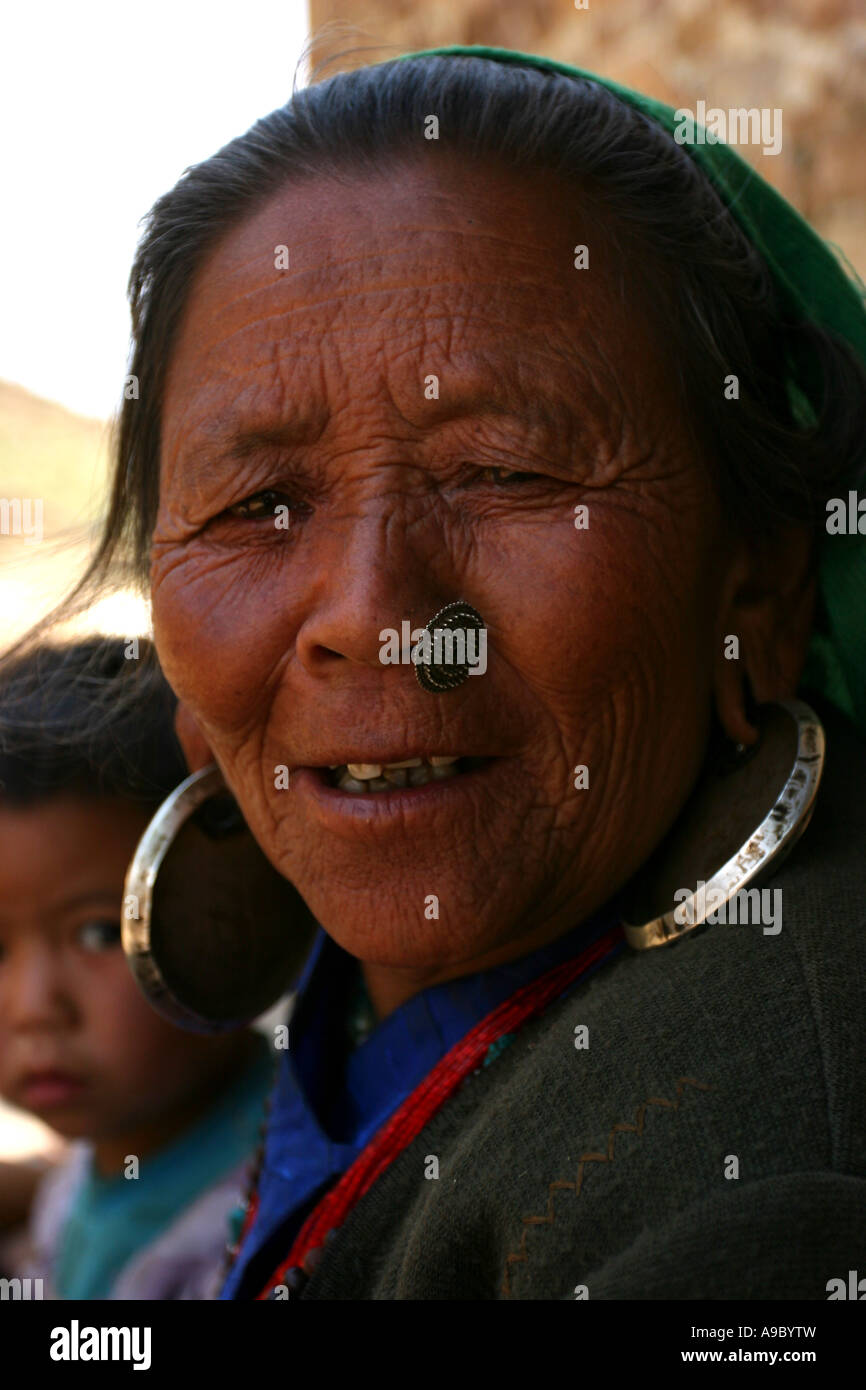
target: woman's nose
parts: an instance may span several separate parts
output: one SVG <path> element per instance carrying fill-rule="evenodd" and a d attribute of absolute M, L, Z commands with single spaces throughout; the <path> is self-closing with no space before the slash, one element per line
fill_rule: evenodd
<path fill-rule="evenodd" d="M 397 507 L 360 520 L 343 533 L 338 552 L 332 553 L 323 578 L 316 587 L 310 610 L 297 632 L 297 654 L 308 670 L 320 673 L 330 663 L 347 659 L 357 664 L 380 667 L 384 631 L 401 633 L 401 625 L 408 621 L 411 630 L 422 629 L 437 610 L 458 595 L 459 579 L 449 576 L 455 564 L 446 546 L 442 528 L 433 515 L 408 516 L 405 510 Z"/>

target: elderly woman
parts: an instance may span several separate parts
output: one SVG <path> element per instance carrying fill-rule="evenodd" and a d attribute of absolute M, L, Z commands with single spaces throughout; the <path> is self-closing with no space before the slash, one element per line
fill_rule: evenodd
<path fill-rule="evenodd" d="M 132 275 L 135 391 L 123 406 L 112 510 L 95 575 L 127 548 L 150 581 L 158 657 L 183 706 L 178 727 L 191 770 L 215 761 L 265 857 L 299 893 L 320 927 L 300 983 L 258 1170 L 224 1296 L 321 1299 L 826 1298 L 866 1250 L 864 828 L 864 542 L 857 533 L 866 324 L 861 300 L 827 248 L 729 146 L 685 140 L 670 109 L 556 62 L 496 50 L 450 49 L 393 60 L 313 85 L 180 180 L 153 208 Z M 813 822 L 753 914 L 723 914 L 762 858 L 768 824 L 776 828 L 771 870 L 804 828 Z M 787 720 L 795 754 L 764 753 Z M 828 527 L 838 498 L 854 527 Z"/>

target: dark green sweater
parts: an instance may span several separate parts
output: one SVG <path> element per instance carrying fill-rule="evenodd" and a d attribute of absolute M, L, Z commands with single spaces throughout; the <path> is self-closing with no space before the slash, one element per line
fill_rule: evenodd
<path fill-rule="evenodd" d="M 783 889 L 783 926 L 778 936 L 764 935 L 761 926 L 715 925 L 659 951 L 625 953 L 521 1030 L 517 1039 L 492 1065 L 471 1076 L 367 1194 L 332 1241 L 301 1297 L 325 1299 L 573 1299 L 585 1289 L 589 1299 L 827 1299 L 827 1281 L 866 1269 L 866 749 L 841 720 L 825 714 L 829 755 L 816 811 L 805 837 L 768 887 Z M 589 1049 L 576 1050 L 573 1031 L 579 1023 L 589 1027 Z M 439 1179 L 425 1179 L 426 1156 L 439 1158 Z"/>

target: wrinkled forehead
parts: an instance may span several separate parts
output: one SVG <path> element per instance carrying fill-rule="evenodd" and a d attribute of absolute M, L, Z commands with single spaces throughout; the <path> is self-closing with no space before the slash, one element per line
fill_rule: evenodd
<path fill-rule="evenodd" d="M 646 278 L 605 214 L 551 173 L 515 171 L 440 159 L 426 166 L 423 160 L 375 174 L 317 177 L 281 190 L 221 241 L 195 277 L 171 360 L 163 406 L 163 458 L 201 437 L 212 439 L 245 423 L 264 429 L 292 424 L 300 436 L 318 437 L 337 417 L 359 413 L 378 391 L 405 422 L 422 429 L 437 417 L 424 383 L 434 374 L 441 411 L 470 408 L 535 410 L 556 427 L 560 413 L 577 413 L 593 428 L 617 429 L 617 409 L 628 396 L 647 405 L 668 393 L 664 346 L 647 310 Z"/>

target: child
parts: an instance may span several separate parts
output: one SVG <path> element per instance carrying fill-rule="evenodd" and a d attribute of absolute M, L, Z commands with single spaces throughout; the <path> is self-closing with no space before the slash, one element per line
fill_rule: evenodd
<path fill-rule="evenodd" d="M 119 640 L 95 639 L 65 647 L 44 648 L 6 663 L 0 674 L 0 1095 L 37 1116 L 72 1143 L 68 1157 L 41 1184 L 32 1209 L 25 1257 L 2 1273 L 42 1279 L 45 1298 L 188 1299 L 217 1297 L 231 1212 L 242 1198 L 248 1166 L 257 1141 L 273 1067 L 269 1043 L 250 1029 L 211 1038 L 184 1032 L 156 1015 L 136 988 L 120 946 L 120 914 L 126 866 L 155 808 L 187 774 L 172 726 L 174 699 L 141 642 L 141 661 L 124 659 L 132 645 Z"/>

